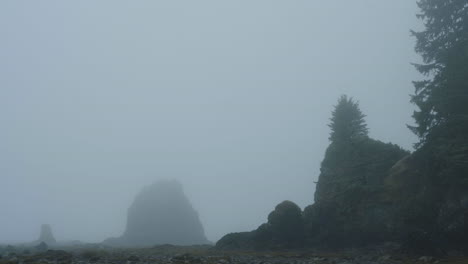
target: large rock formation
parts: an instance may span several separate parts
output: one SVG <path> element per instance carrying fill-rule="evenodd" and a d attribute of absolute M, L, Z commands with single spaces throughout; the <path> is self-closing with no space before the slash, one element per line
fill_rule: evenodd
<path fill-rule="evenodd" d="M 43 242 L 49 245 L 57 243 L 53 235 L 51 227 L 47 224 L 43 224 L 41 227 L 41 230 L 39 238 L 37 241 L 39 243 Z"/>
<path fill-rule="evenodd" d="M 390 241 L 401 243 L 405 249 L 422 254 L 440 254 L 450 249 L 462 250 L 468 248 L 468 177 L 468 146 L 465 139 L 452 138 L 433 141 L 410 155 L 389 145 L 369 148 L 369 142 L 361 142 L 354 146 L 354 150 L 348 150 L 342 146 L 336 152 L 331 145 L 323 163 L 315 197 L 315 204 L 305 209 L 304 214 L 307 233 L 313 245 L 354 246 Z"/>
<path fill-rule="evenodd" d="M 396 231 L 394 205 L 391 199 L 385 190 L 385 180 L 394 164 L 410 154 L 393 144 L 387 144 L 368 138 L 357 141 L 341 142 L 337 143 L 333 142 L 328 148 L 321 167 L 321 173 L 316 187 L 315 198 L 315 203 L 304 210 L 304 215 L 309 243 L 322 245 L 337 246 L 358 246 L 386 241 L 395 239 Z"/>
<path fill-rule="evenodd" d="M 279 249 L 300 247 L 304 245 L 304 239 L 305 239 L 303 218 L 301 208 L 291 201 L 283 201 L 282 203 L 278 204 L 268 217 L 268 222 L 261 225 L 255 230 L 250 232 L 231 233 L 223 237 L 216 244 L 217 249 L 256 249 L 260 250 L 267 249 Z"/>
<path fill-rule="evenodd" d="M 305 208 L 302 217 L 306 238 L 305 245 L 315 247 L 355 247 L 382 244 L 386 242 L 396 242 L 404 251 L 419 254 L 443 254 L 455 251 L 468 253 L 468 157 L 468 146 L 465 139 L 443 139 L 427 145 L 411 154 L 392 144 L 386 144 L 370 139 L 338 144 L 332 143 L 329 147 L 323 162 L 315 196 L 315 203 Z M 290 240 L 296 243 L 290 243 L 285 237 L 273 235 L 273 222 L 270 218 L 268 223 L 251 232 L 229 234 L 218 241 L 217 247 L 223 249 L 248 249 L 266 247 L 287 247 L 292 245 L 301 246 L 300 239 Z M 302 226 L 298 220 L 295 224 L 287 224 L 278 230 Z M 272 215 L 283 215 L 278 207 Z M 297 210 L 291 210 L 292 215 L 297 215 Z M 280 221 L 286 223 L 291 221 Z"/>
<path fill-rule="evenodd" d="M 395 238 L 396 218 L 394 205 L 386 190 L 385 182 L 393 165 L 410 153 L 393 144 L 387 144 L 368 138 L 364 138 L 346 143 L 332 143 L 327 150 L 325 157 L 323 161 L 315 195 L 315 204 L 306 207 L 302 215 L 300 209 L 290 202 L 284 202 L 276 207 L 268 218 L 268 222 L 252 232 L 236 233 L 227 235 L 217 242 L 217 247 L 222 249 L 279 248 L 297 247 L 305 245 L 314 246 L 357 246 L 386 241 Z"/>
<path fill-rule="evenodd" d="M 204 230 L 197 213 L 193 208 L 184 193 L 181 184 L 176 181 L 161 181 L 143 189 L 136 197 L 128 211 L 127 224 L 125 232 L 121 237 L 108 239 L 104 243 L 116 246 L 152 246 L 160 244 L 187 245 L 204 244 L 209 243 L 204 234 Z"/>
<path fill-rule="evenodd" d="M 402 227 L 400 231 L 405 235 L 408 246 L 422 251 L 421 244 L 425 245 L 425 250 L 435 249 L 442 250 L 452 249 L 461 250 L 468 254 L 468 205 L 468 145 L 465 138 L 454 138 L 448 139 L 439 139 L 429 143 L 408 157 L 395 164 L 385 180 L 386 192 L 393 202 L 395 212 Z"/>

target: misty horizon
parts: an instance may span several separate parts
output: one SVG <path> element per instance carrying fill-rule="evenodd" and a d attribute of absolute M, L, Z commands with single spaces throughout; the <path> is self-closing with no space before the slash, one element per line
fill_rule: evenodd
<path fill-rule="evenodd" d="M 414 90 L 412 81 L 422 78 L 410 63 L 421 61 L 414 51 L 415 41 L 409 30 L 421 28 L 416 4 L 413 0 L 333 2 L 301 1 L 291 3 L 264 0 L 255 2 L 158 2 L 144 1 L 132 4 L 121 1 L 39 2 L 7 1 L 0 3 L 0 31 L 3 40 L 0 44 L 0 119 L 3 125 L 0 155 L 0 244 L 37 240 L 42 224 L 50 224 L 57 241 L 99 242 L 122 233 L 125 228 L 127 210 L 140 189 L 162 179 L 178 179 L 200 218 L 208 240 L 215 242 L 225 234 L 256 229 L 280 201 L 291 200 L 302 208 L 313 203 L 315 185 L 328 141 L 331 112 L 340 95 L 345 94 L 357 100 L 366 118 L 371 138 L 396 144 L 410 151 L 417 139 L 405 125 L 414 123 L 411 116 L 414 109 L 409 96 Z"/>

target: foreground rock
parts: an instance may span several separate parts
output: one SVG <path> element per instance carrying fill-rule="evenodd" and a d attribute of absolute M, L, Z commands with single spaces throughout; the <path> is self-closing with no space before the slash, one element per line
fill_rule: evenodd
<path fill-rule="evenodd" d="M 258 228 L 251 232 L 230 233 L 219 240 L 216 244 L 217 249 L 225 250 L 256 249 L 254 250 L 275 249 L 285 249 L 296 248 L 304 246 L 305 240 L 304 225 L 301 208 L 291 201 L 284 201 L 277 205 L 274 210 L 269 214 L 267 223 L 263 224 Z"/>
<path fill-rule="evenodd" d="M 161 181 L 143 189 L 137 196 L 128 211 L 127 226 L 123 235 L 118 238 L 107 239 L 104 244 L 123 247 L 135 247 L 152 246 L 162 244 L 184 245 L 207 244 L 209 243 L 205 236 L 203 227 L 200 221 L 198 214 L 193 208 L 188 199 L 183 192 L 182 185 L 176 181 Z"/>

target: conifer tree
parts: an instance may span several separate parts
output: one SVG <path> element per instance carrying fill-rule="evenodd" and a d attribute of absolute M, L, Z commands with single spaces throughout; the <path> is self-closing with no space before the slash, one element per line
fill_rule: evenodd
<path fill-rule="evenodd" d="M 354 101 L 352 98 L 348 98 L 346 95 L 342 95 L 339 99 L 337 104 L 334 109 L 332 113 L 331 122 L 329 125 L 331 131 L 329 139 L 333 142 L 348 142 L 357 139 L 368 138 L 368 129 L 364 119 L 365 115 L 360 111 L 358 102 Z"/>
<path fill-rule="evenodd" d="M 424 21 L 425 30 L 418 32 L 412 32 L 417 41 L 415 49 L 422 57 L 424 63 L 415 65 L 418 71 L 424 75 L 427 79 L 414 82 L 415 93 L 412 97 L 412 102 L 419 108 L 413 115 L 417 126 L 408 126 L 422 140 L 415 146 L 419 146 L 437 137 L 458 137 L 468 133 L 468 0 L 419 0 L 418 5 L 422 12 L 417 17 Z"/>

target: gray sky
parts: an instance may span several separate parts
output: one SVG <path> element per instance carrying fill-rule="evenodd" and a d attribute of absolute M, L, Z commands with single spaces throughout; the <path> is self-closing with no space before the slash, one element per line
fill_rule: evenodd
<path fill-rule="evenodd" d="M 387 142 L 391 141 L 409 149 L 416 139 L 406 127 L 411 121 L 413 107 L 409 102 L 409 94 L 413 93 L 412 81 L 420 77 L 409 63 L 420 60 L 413 50 L 414 41 L 408 30 L 420 28 L 415 1 L 401 0 L 274 1 L 270 0 L 212 1 L 34 1 L 4 0 L 0 5 L 0 242 L 27 241 L 37 238 L 41 223 L 50 223 L 58 240 L 101 241 L 107 237 L 120 235 L 124 229 L 127 209 L 138 191 L 144 186 L 162 178 L 176 178 L 182 183 L 202 221 L 208 238 L 214 242 L 228 232 L 252 230 L 266 220 L 268 214 L 281 200 L 292 200 L 302 207 L 311 204 L 321 161 L 328 142 L 328 124 L 331 110 L 339 96 L 345 93 L 359 100 L 362 111 L 366 114 L 371 137 Z"/>

